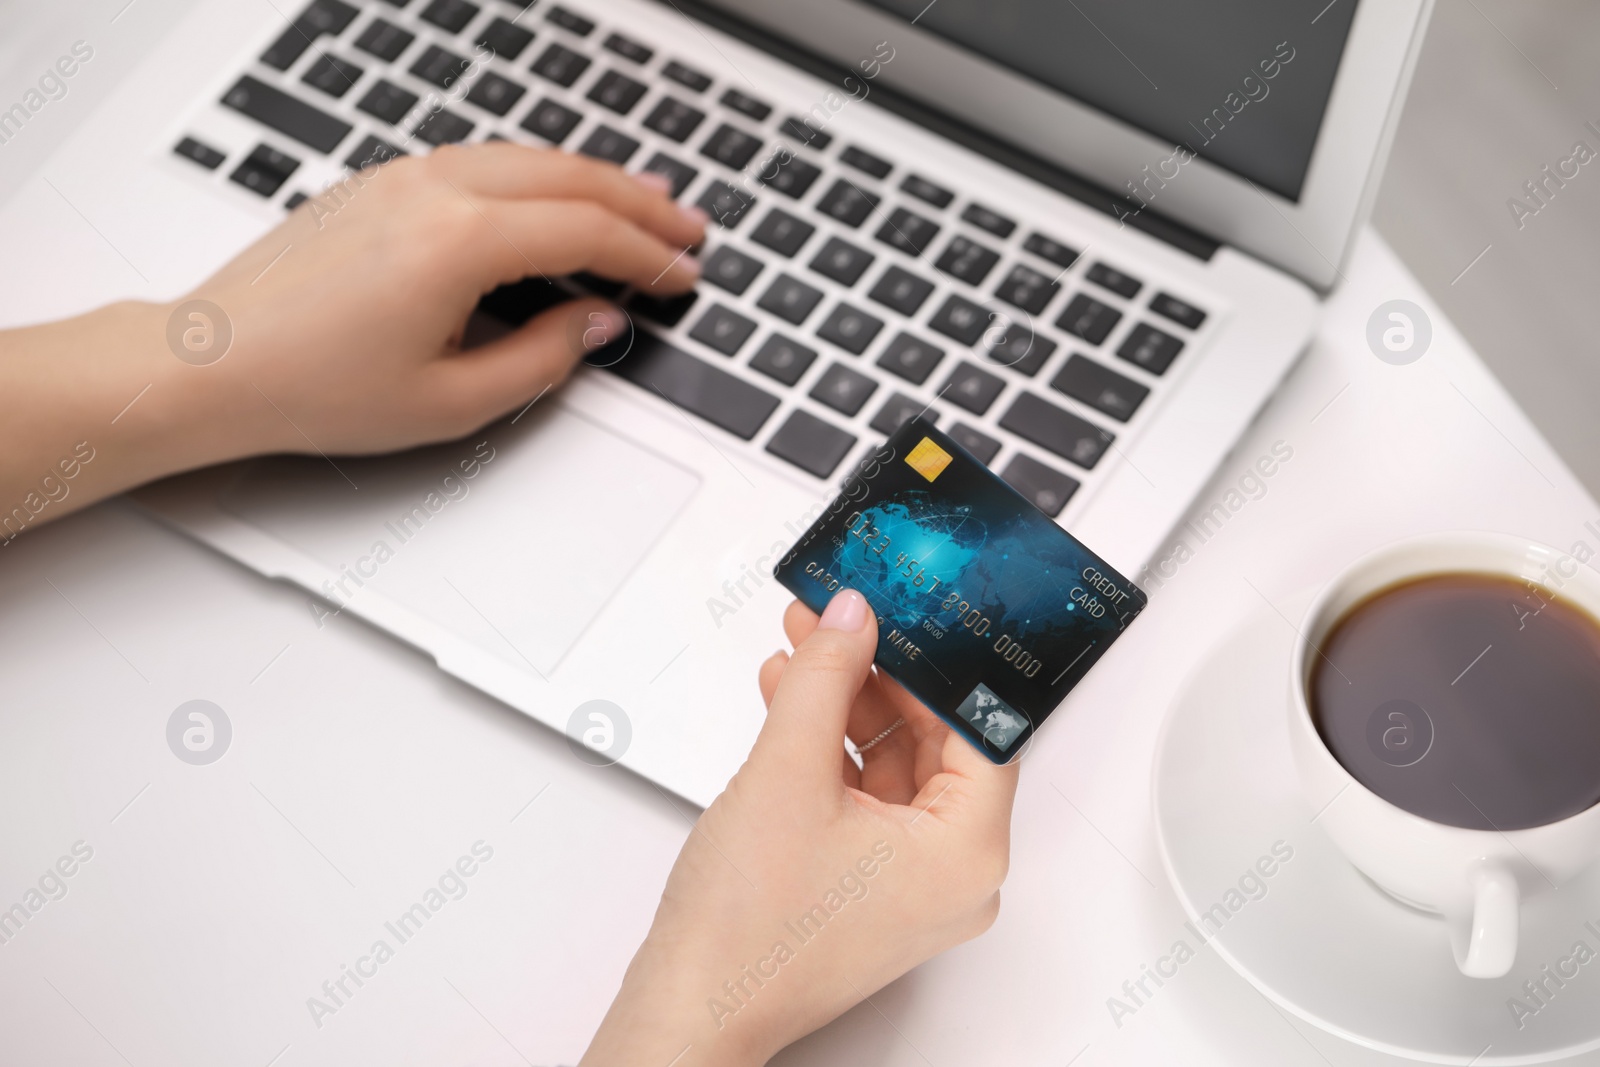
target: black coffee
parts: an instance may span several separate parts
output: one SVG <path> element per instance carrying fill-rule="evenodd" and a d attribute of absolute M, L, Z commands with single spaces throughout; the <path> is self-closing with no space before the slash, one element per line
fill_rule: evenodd
<path fill-rule="evenodd" d="M 1546 824 L 1583 811 L 1600 801 L 1600 622 L 1547 590 L 1510 579 L 1474 574 L 1443 574 L 1387 587 L 1354 606 L 1325 637 L 1311 673 L 1311 709 L 1318 731 L 1339 762 L 1368 789 L 1401 808 L 1439 823 L 1474 829 L 1515 830 Z"/>

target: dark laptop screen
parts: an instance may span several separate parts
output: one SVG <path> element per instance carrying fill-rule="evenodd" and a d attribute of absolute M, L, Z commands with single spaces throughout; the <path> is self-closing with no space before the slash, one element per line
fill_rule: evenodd
<path fill-rule="evenodd" d="M 1355 10 L 1354 0 L 1062 0 L 862 0 L 981 54 L 1007 68 L 1075 98 L 1297 202 Z"/>

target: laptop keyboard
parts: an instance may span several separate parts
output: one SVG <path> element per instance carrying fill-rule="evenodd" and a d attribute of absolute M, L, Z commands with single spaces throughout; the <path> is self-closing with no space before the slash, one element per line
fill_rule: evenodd
<path fill-rule="evenodd" d="M 918 414 L 928 416 L 1052 517 L 1059 514 L 1155 405 L 1151 399 L 1209 318 L 1206 309 L 1147 284 L 1134 258 L 1107 247 L 1091 259 L 1073 244 L 968 194 L 959 174 L 926 173 L 882 147 L 848 142 L 711 73 L 723 64 L 682 59 L 569 6 L 501 0 L 312 0 L 219 101 L 273 135 L 235 158 L 192 135 L 181 138 L 174 154 L 290 209 L 308 195 L 289 187 L 304 158 L 317 153 L 352 169 L 455 142 L 500 139 L 558 147 L 669 178 L 673 195 L 711 216 L 699 291 L 668 299 L 635 293 L 601 279 L 578 277 L 564 283 L 624 301 L 638 323 L 629 352 L 606 369 L 816 478 L 831 479 L 847 459 Z M 516 325 L 571 293 L 532 278 L 485 297 L 484 310 Z"/>

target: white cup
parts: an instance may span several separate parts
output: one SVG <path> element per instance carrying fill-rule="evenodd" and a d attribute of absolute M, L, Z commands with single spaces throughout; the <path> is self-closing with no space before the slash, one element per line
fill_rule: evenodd
<path fill-rule="evenodd" d="M 1496 978 L 1511 970 L 1517 951 L 1520 904 L 1524 899 L 1563 884 L 1600 858 L 1600 804 L 1548 825 L 1503 832 L 1463 828 L 1439 823 L 1405 811 L 1363 786 L 1332 754 L 1314 724 L 1308 699 L 1311 673 L 1329 631 L 1358 601 L 1396 583 L 1430 574 L 1481 573 L 1558 586 L 1562 598 L 1600 619 L 1600 574 L 1550 547 L 1498 534 L 1449 533 L 1390 544 L 1360 559 L 1323 587 L 1300 626 L 1290 676 L 1290 739 L 1300 779 L 1317 821 L 1361 872 L 1403 903 L 1443 915 L 1459 970 L 1469 977 Z"/>

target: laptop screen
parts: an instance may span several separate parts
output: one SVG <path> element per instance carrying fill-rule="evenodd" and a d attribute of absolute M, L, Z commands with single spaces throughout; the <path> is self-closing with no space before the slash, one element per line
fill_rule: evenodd
<path fill-rule="evenodd" d="M 1007 68 L 1072 97 L 1294 201 L 1298 201 L 1355 10 L 1357 0 L 1138 0 L 861 0 L 974 51 Z"/>

